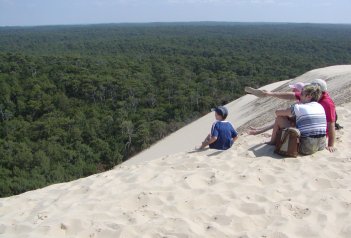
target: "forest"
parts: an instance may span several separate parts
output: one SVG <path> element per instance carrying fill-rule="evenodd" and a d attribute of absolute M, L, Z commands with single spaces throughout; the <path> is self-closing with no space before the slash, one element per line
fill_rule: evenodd
<path fill-rule="evenodd" d="M 0 27 L 0 197 L 10 196 L 53 184 L 72 180 L 108 170 L 190 122 L 208 113 L 212 107 L 230 102 L 243 95 L 245 86 L 259 87 L 273 82 L 293 78 L 312 69 L 334 65 L 351 63 L 351 25 L 315 24 L 294 24 L 196 22 L 188 23 L 114 24 L 28 27 Z"/>

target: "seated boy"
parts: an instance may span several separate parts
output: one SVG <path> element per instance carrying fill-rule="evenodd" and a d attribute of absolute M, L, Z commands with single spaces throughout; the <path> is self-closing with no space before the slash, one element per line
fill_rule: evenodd
<path fill-rule="evenodd" d="M 317 102 L 322 94 L 319 85 L 312 84 L 304 86 L 301 93 L 300 104 L 293 104 L 290 108 L 283 110 L 276 110 L 276 119 L 274 125 L 270 144 L 276 144 L 278 130 L 281 129 L 296 125 L 297 129 L 301 132 L 299 153 L 308 155 L 324 149 L 326 145 L 326 131 L 327 125 L 325 112 L 323 106 Z M 290 117 L 296 117 L 296 121 L 289 120 Z"/>
<path fill-rule="evenodd" d="M 238 134 L 230 122 L 226 121 L 225 120 L 228 114 L 228 110 L 224 107 L 220 106 L 213 109 L 211 110 L 216 112 L 215 113 L 215 117 L 216 121 L 213 124 L 210 133 L 202 143 L 202 145 L 198 149 L 202 149 L 209 145 L 209 148 L 221 150 L 225 150 L 230 148 L 234 142 L 238 139 Z"/>

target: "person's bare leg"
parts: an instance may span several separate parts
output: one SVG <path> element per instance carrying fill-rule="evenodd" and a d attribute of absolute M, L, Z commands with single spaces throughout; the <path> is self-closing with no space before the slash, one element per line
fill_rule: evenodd
<path fill-rule="evenodd" d="M 255 135 L 260 134 L 273 128 L 275 122 L 274 121 L 270 123 L 265 125 L 265 126 L 254 128 L 256 127 L 250 127 L 250 130 L 248 132 L 249 135 Z"/>
<path fill-rule="evenodd" d="M 210 140 L 211 136 L 209 133 L 207 136 L 199 147 L 194 148 L 197 149 L 204 149 L 205 148 L 204 143 L 205 145 L 207 141 L 208 142 Z"/>
<path fill-rule="evenodd" d="M 291 123 L 288 118 L 289 117 L 277 116 L 273 128 L 272 136 L 271 137 L 271 141 L 267 144 L 274 145 L 276 144 L 277 137 L 277 133 L 279 129 L 282 129 L 287 128 L 291 126 Z"/>

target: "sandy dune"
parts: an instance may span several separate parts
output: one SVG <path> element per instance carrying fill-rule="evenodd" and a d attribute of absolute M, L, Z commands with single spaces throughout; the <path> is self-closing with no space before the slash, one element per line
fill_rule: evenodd
<path fill-rule="evenodd" d="M 209 132 L 214 119 L 214 112 L 210 113 L 196 121 L 188 125 L 174 133 L 152 146 L 148 149 L 135 156 L 130 160 L 125 164 L 133 164 L 150 160 L 167 155 L 192 150 L 201 143 Z M 287 108 L 292 102 L 281 100 L 274 98 L 258 98 L 252 95 L 246 95 L 226 105 L 229 110 L 228 120 L 231 121 L 235 128 L 241 132 L 244 132 L 248 126 L 261 126 L 270 121 L 273 121 L 275 117 L 274 111 L 278 108 Z M 338 106 L 346 102 L 351 102 L 351 65 L 339 65 L 313 70 L 308 72 L 294 79 L 274 83 L 261 88 L 263 89 L 277 91 L 290 91 L 288 85 L 297 82 L 309 82 L 317 78 L 323 78 L 328 84 L 328 89 L 329 93 Z"/>
<path fill-rule="evenodd" d="M 273 147 L 264 144 L 270 132 L 257 136 L 242 135 L 234 147 L 226 151 L 205 150 L 197 153 L 191 149 L 202 139 L 214 116 L 209 114 L 172 135 L 136 157 L 110 171 L 67 183 L 58 184 L 12 197 L 0 199 L 0 237 L 107 237 L 235 237 L 269 237 L 273 238 L 298 237 L 351 237 L 351 98 L 351 66 L 335 66 L 308 72 L 292 81 L 310 81 L 317 76 L 327 79 L 331 95 L 336 99 L 340 124 L 345 128 L 337 132 L 337 150 L 334 154 L 324 150 L 313 155 L 295 158 L 283 158 L 273 153 Z M 258 123 L 271 119 L 272 113 L 266 113 L 286 104 L 282 101 L 246 95 L 228 105 L 233 123 L 243 131 L 251 123 Z M 288 90 L 288 82 L 268 86 L 280 90 Z M 163 155 L 164 151 L 168 152 L 167 146 L 177 147 L 174 152 Z M 184 144 L 184 138 L 191 142 L 191 147 L 175 146 Z M 158 149 L 163 152 L 151 154 Z"/>

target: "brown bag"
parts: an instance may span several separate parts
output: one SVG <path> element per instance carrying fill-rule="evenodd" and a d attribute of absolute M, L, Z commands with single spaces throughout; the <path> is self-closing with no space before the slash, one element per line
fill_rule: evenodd
<path fill-rule="evenodd" d="M 276 146 L 274 152 L 280 155 L 291 157 L 297 157 L 298 153 L 299 144 L 300 132 L 298 129 L 293 127 L 289 127 L 278 131 L 277 138 Z"/>

